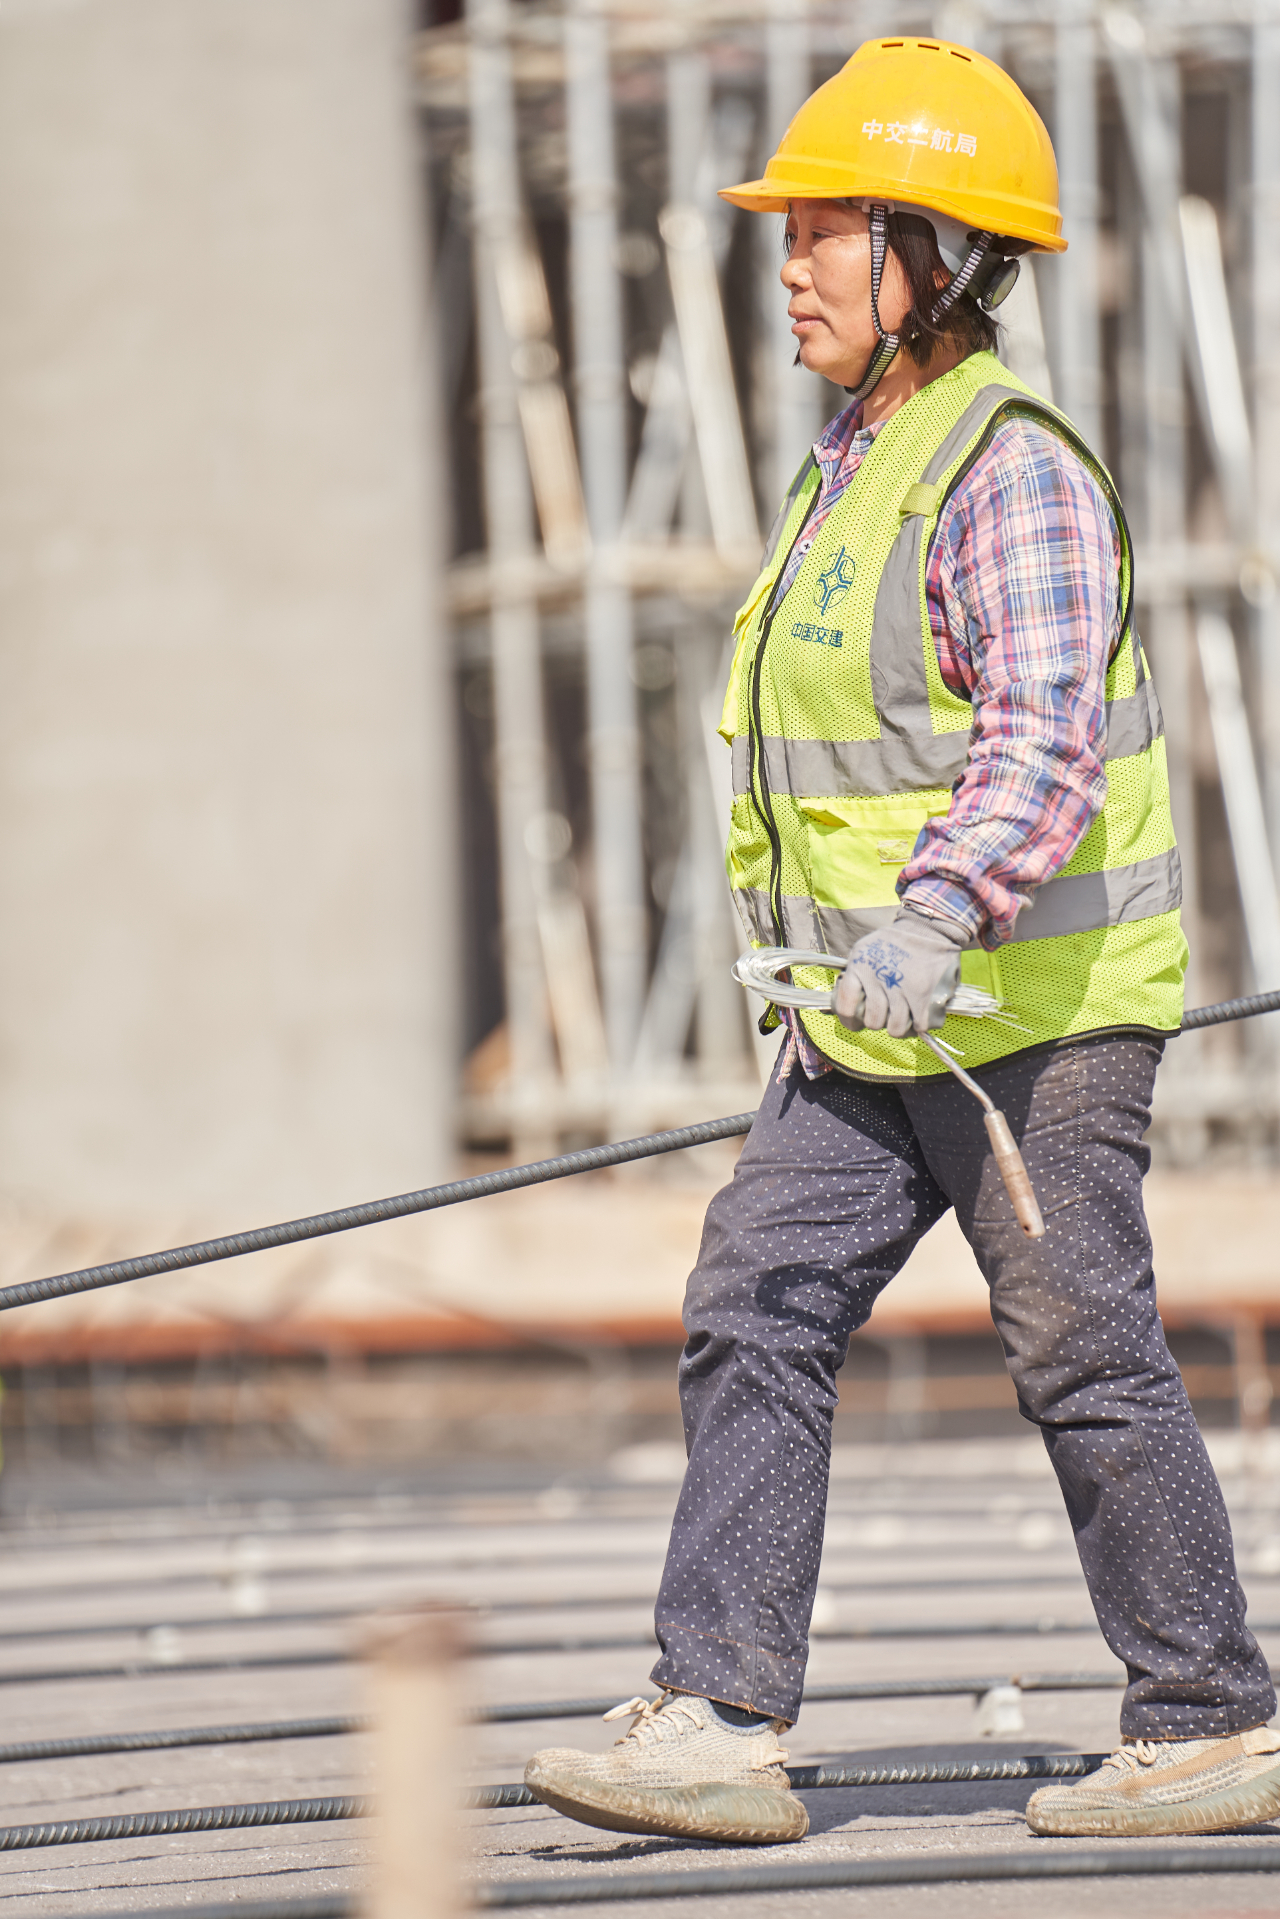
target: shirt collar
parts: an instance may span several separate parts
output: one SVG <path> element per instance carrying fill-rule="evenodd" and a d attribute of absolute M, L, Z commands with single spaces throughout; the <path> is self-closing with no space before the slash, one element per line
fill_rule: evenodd
<path fill-rule="evenodd" d="M 862 427 L 862 401 L 854 401 L 830 421 L 811 449 L 821 471 L 823 489 L 830 486 L 845 464 L 851 459 L 855 467 L 866 454 L 883 422 L 878 422 L 868 427 Z"/>

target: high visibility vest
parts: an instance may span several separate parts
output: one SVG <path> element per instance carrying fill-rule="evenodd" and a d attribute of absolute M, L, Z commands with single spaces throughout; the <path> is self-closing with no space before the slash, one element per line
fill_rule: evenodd
<path fill-rule="evenodd" d="M 737 642 L 720 731 L 732 746 L 734 801 L 726 860 L 733 896 L 753 945 L 786 945 L 845 957 L 858 937 L 893 920 L 899 904 L 894 885 L 926 821 L 949 811 L 952 786 L 967 765 L 974 714 L 970 700 L 949 691 L 941 675 L 926 602 L 926 560 L 940 512 L 1002 421 L 1016 414 L 1042 421 L 1076 450 L 1107 494 L 1121 535 L 1124 628 L 1106 673 L 1106 802 L 1059 875 L 1041 885 L 996 954 L 973 947 L 961 955 L 961 977 L 1003 1001 L 1005 1021 L 949 1016 L 941 1036 L 970 1068 L 1044 1042 L 1120 1027 L 1170 1033 L 1180 1025 L 1187 951 L 1180 924 L 1181 874 L 1171 815 L 1162 716 L 1132 619 L 1132 556 L 1127 527 L 1111 479 L 1065 418 L 984 351 L 928 384 L 884 424 L 784 594 L 775 591 L 785 562 L 817 500 L 821 476 L 811 456 L 796 477 L 770 537 L 762 571 L 735 623 Z M 847 1031 L 832 1014 L 804 1010 L 804 1028 L 828 1057 L 857 1076 L 900 1081 L 946 1070 L 919 1040 Z M 831 973 L 797 968 L 796 984 L 827 988 Z"/>

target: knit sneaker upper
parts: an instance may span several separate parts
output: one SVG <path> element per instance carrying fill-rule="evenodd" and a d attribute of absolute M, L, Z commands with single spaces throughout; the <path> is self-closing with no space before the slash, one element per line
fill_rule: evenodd
<path fill-rule="evenodd" d="M 574 1749 L 543 1749 L 529 1764 L 561 1774 L 571 1772 L 576 1778 L 632 1788 L 675 1788 L 708 1783 L 742 1783 L 788 1791 L 791 1785 L 783 1769 L 789 1754 L 777 1743 L 784 1721 L 771 1720 L 762 1725 L 735 1727 L 718 1717 L 710 1700 L 695 1695 L 667 1692 L 651 1703 L 636 1696 L 603 1715 L 608 1721 L 634 1714 L 631 1726 L 607 1753 L 594 1754 Z"/>
<path fill-rule="evenodd" d="M 1223 1739 L 1166 1741 L 1126 1740 L 1110 1755 L 1098 1772 L 1076 1783 L 1044 1787 L 1030 1797 L 1026 1817 L 1032 1830 L 1046 1834 L 1081 1835 L 1104 1832 L 1211 1831 L 1275 1815 L 1280 1807 L 1280 1733 L 1263 1726 Z"/>
<path fill-rule="evenodd" d="M 1171 1804 L 1223 1792 L 1275 1768 L 1280 1735 L 1265 1727 L 1226 1739 L 1168 1741 L 1126 1740 L 1110 1755 L 1099 1772 L 1068 1788 L 1075 1802 L 1118 1806 L 1138 1800 L 1151 1804 Z"/>

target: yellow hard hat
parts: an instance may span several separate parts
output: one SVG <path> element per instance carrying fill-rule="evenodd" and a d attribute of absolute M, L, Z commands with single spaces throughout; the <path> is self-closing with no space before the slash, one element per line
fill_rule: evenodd
<path fill-rule="evenodd" d="M 1057 170 L 1050 138 L 1035 109 L 1004 70 L 976 51 L 935 39 L 898 37 L 870 40 L 799 108 L 761 179 L 723 190 L 719 197 L 752 211 L 785 211 L 791 200 L 862 198 L 909 204 L 942 212 L 970 228 L 1025 240 L 1038 249 L 1063 252 Z"/>

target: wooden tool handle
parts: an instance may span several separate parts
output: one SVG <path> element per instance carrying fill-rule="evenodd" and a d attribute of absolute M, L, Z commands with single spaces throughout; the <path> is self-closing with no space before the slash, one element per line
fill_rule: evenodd
<path fill-rule="evenodd" d="M 1018 1222 L 1027 1237 L 1037 1240 L 1045 1235 L 1045 1225 L 1022 1157 L 1005 1118 L 1001 1112 L 994 1110 L 983 1115 L 994 1155 Z"/>

